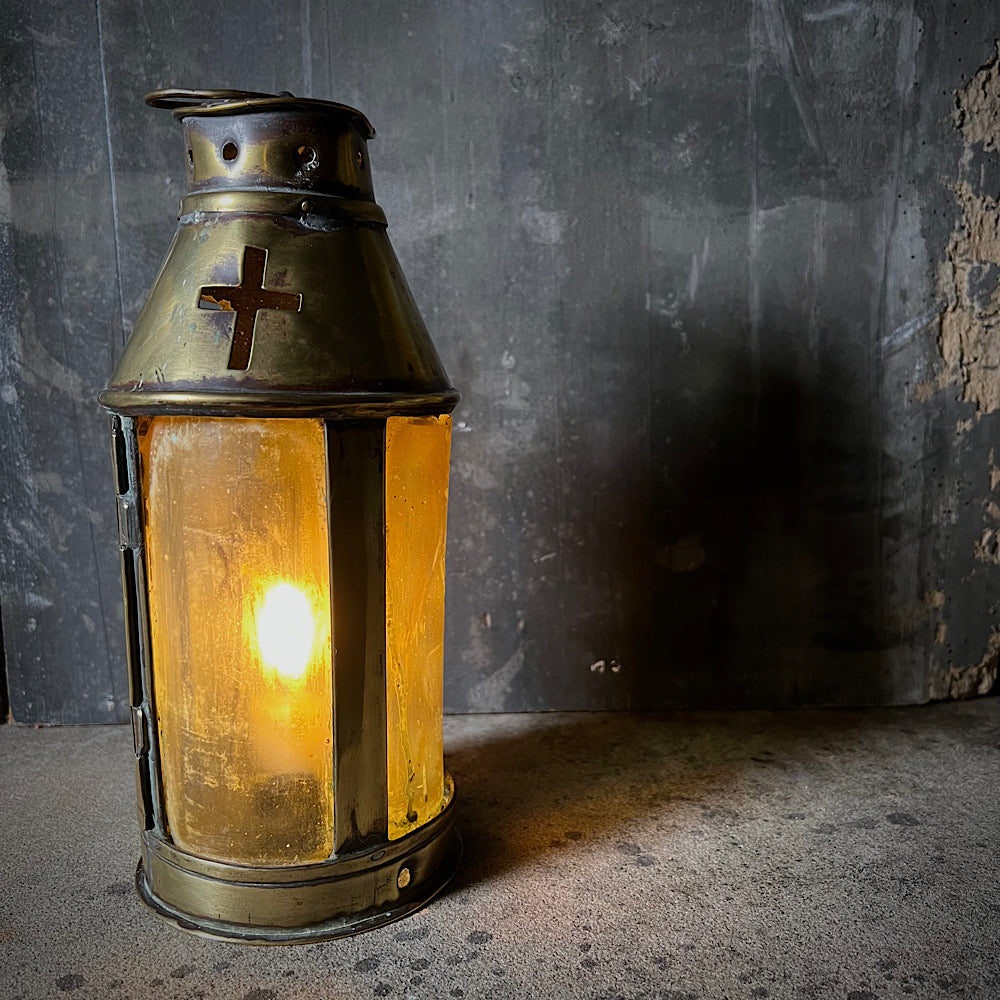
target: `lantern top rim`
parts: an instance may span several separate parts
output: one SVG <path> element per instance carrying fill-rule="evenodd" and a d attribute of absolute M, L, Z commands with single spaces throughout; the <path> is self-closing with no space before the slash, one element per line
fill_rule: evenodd
<path fill-rule="evenodd" d="M 173 118 L 180 120 L 192 116 L 217 117 L 259 112 L 294 111 L 339 117 L 348 120 L 367 141 L 374 137 L 376 131 L 366 116 L 360 110 L 344 104 L 320 99 L 296 97 L 288 91 L 277 94 L 241 90 L 168 88 L 152 91 L 145 96 L 145 103 L 152 107 L 171 110 Z"/>

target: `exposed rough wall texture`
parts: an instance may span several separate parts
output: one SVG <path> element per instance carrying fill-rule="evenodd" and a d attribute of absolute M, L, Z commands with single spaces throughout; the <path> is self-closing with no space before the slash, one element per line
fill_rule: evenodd
<path fill-rule="evenodd" d="M 956 94 L 953 119 L 962 136 L 961 152 L 950 187 L 959 211 L 937 275 L 938 298 L 941 303 L 939 341 L 942 365 L 934 381 L 918 387 L 919 398 L 929 401 L 931 393 L 958 385 L 963 403 L 971 404 L 972 412 L 955 425 L 959 439 L 1000 408 L 1000 212 L 997 161 L 1000 134 L 1000 42 L 994 55 Z M 979 511 L 982 533 L 972 546 L 973 557 L 984 567 L 973 566 L 967 577 L 988 591 L 1000 560 L 1000 495 L 995 493 L 1000 475 L 994 464 L 993 447 L 985 455 L 981 448 L 968 458 L 979 466 Z M 932 656 L 929 691 L 933 698 L 960 697 L 989 692 L 996 682 L 1000 645 L 1000 634 L 994 625 L 981 659 L 974 663 L 949 662 L 952 657 Z M 957 508 L 958 491 L 949 493 Z M 985 423 L 995 433 L 995 418 Z M 939 645 L 944 643 L 947 633 L 942 630 Z M 994 605 L 986 613 L 995 618 Z"/>
<path fill-rule="evenodd" d="M 422 2 L 247 4 L 99 0 L 95 5 L 0 0 L 5 88 L 0 89 L 0 439 L 3 449 L 0 597 L 13 715 L 20 720 L 97 721 L 124 717 L 125 690 L 112 503 L 103 419 L 91 402 L 131 326 L 169 241 L 184 176 L 179 131 L 168 115 L 145 110 L 140 95 L 158 85 L 227 86 L 306 93 L 359 105 L 380 130 L 370 149 L 377 194 L 409 280 L 463 401 L 455 417 L 449 548 L 446 705 L 452 711 L 907 702 L 980 693 L 993 685 L 1000 642 L 1000 385 L 997 103 L 1000 6 L 967 0 L 785 0 Z"/>

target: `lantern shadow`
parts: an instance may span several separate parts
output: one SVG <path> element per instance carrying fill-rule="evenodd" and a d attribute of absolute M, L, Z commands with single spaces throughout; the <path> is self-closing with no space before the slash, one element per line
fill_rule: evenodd
<path fill-rule="evenodd" d="M 559 533 L 564 541 L 555 560 L 538 565 L 529 591 L 538 591 L 525 632 L 512 638 L 523 646 L 524 668 L 502 692 L 501 710 L 578 709 L 770 708 L 795 705 L 884 704 L 902 700 L 892 651 L 902 643 L 905 625 L 881 597 L 882 561 L 896 524 L 880 526 L 879 457 L 873 403 L 832 378 L 824 382 L 803 358 L 803 332 L 790 326 L 759 331 L 769 350 L 756 366 L 727 330 L 702 334 L 706 342 L 673 368 L 661 363 L 662 381 L 650 385 L 646 427 L 611 421 L 544 456 L 535 467 L 559 470 L 564 495 Z M 511 664 L 517 648 L 506 645 L 497 660 Z"/>
<path fill-rule="evenodd" d="M 753 373 L 745 352 L 724 347 L 721 335 L 705 358 L 698 400 L 651 417 L 659 475 L 651 477 L 647 551 L 650 555 L 648 629 L 630 699 L 632 706 L 765 708 L 798 705 L 887 704 L 901 700 L 890 652 L 902 628 L 879 593 L 888 526 L 882 531 L 879 496 L 880 454 L 873 401 L 844 384 L 852 373 L 820 378 L 822 358 L 804 358 L 803 330 L 774 326 L 758 333 L 769 348 Z M 667 393 L 685 397 L 682 386 L 672 386 Z M 826 340 L 839 343 L 838 332 L 827 330 Z"/>
<path fill-rule="evenodd" d="M 790 714 L 765 712 L 725 713 L 590 713 L 494 716 L 451 717 L 447 721 L 446 761 L 457 785 L 457 820 L 465 845 L 465 858 L 449 892 L 459 892 L 521 866 L 543 864 L 591 847 L 602 851 L 608 863 L 656 865 L 656 846 L 640 842 L 654 815 L 660 846 L 671 826 L 740 824 L 739 810 L 754 769 L 782 768 L 818 753 L 826 755 L 854 739 L 853 732 L 873 721 L 856 713 L 809 710 Z"/>
<path fill-rule="evenodd" d="M 742 324 L 743 305 L 718 303 L 717 328 L 705 327 L 685 347 L 657 345 L 641 396 L 632 384 L 600 408 L 593 405 L 593 366 L 564 374 L 568 383 L 560 404 L 561 433 L 541 431 L 532 439 L 533 451 L 503 473 L 515 516 L 505 522 L 505 536 L 457 547 L 464 525 L 485 521 L 483 492 L 455 484 L 447 640 L 446 705 L 450 711 L 495 711 L 738 708 L 899 703 L 920 699 L 923 656 L 933 641 L 933 627 L 914 620 L 910 604 L 887 599 L 886 574 L 905 572 L 915 543 L 903 518 L 883 517 L 881 489 L 902 490 L 907 481 L 886 479 L 877 400 L 856 388 L 859 355 L 842 346 L 849 334 L 835 326 L 812 333 L 790 316 L 758 330 L 761 356 L 755 359 Z M 623 345 L 641 341 L 646 317 L 605 311 L 586 322 L 618 331 Z M 459 468 L 488 464 L 471 434 L 456 438 Z M 513 538 L 509 555 L 494 550 Z M 624 417 L 629 405 L 642 419 Z"/>

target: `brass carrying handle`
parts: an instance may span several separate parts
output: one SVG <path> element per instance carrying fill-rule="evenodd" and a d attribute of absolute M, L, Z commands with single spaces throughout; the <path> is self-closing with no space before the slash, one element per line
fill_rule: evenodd
<path fill-rule="evenodd" d="M 224 102 L 279 97 L 294 97 L 287 91 L 277 94 L 239 90 L 218 89 L 214 90 L 197 90 L 177 88 L 154 90 L 145 96 L 145 103 L 152 107 L 172 110 L 177 108 Z"/>

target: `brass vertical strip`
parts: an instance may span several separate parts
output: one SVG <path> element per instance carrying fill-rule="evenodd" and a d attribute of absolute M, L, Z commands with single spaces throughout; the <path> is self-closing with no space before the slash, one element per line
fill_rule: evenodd
<path fill-rule="evenodd" d="M 133 551 L 129 538 L 128 519 L 133 501 L 133 494 L 130 488 L 126 441 L 122 423 L 130 421 L 116 416 L 112 422 L 112 452 L 118 501 L 119 523 L 119 535 L 125 616 L 126 656 L 129 674 L 130 705 L 134 708 L 141 706 L 143 698 L 140 655 L 138 610 L 135 589 L 135 575 Z"/>
<path fill-rule="evenodd" d="M 133 726 L 136 737 L 143 829 L 153 830 L 162 837 L 165 833 L 159 771 L 158 737 L 150 649 L 150 631 L 145 553 L 143 485 L 136 418 L 121 417 L 121 439 L 115 443 L 116 461 L 124 448 L 126 478 L 119 476 L 119 482 L 127 481 L 128 494 L 119 498 L 119 528 L 123 559 L 131 559 L 130 572 L 122 574 L 126 584 L 125 601 L 130 671 L 135 685 L 132 695 Z M 128 510 L 123 516 L 123 499 Z M 124 515 L 126 527 L 121 526 Z"/>
<path fill-rule="evenodd" d="M 136 758 L 137 816 L 140 829 L 149 830 L 153 824 L 146 742 L 136 730 L 142 722 L 143 685 L 138 633 L 139 629 L 138 598 L 136 591 L 134 552 L 128 541 L 128 533 L 122 522 L 123 508 L 127 511 L 132 496 L 129 480 L 126 435 L 122 425 L 129 420 L 114 416 L 111 423 L 112 453 L 119 517 L 119 542 L 125 621 L 125 646 Z"/>
<path fill-rule="evenodd" d="M 387 834 L 385 665 L 384 423 L 348 426 L 326 422 L 334 680 L 334 737 L 335 853 L 346 854 L 385 842 Z"/>

